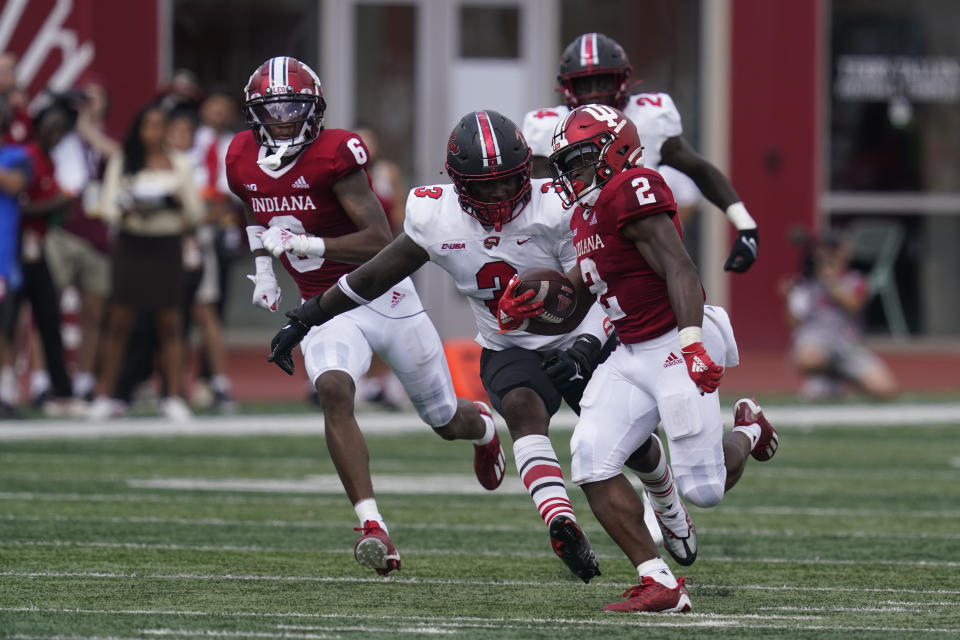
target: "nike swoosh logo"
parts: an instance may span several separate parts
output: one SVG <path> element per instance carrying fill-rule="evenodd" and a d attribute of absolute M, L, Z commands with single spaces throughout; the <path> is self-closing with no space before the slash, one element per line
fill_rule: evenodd
<path fill-rule="evenodd" d="M 529 241 L 533 239 L 532 237 L 529 237 L 523 240 L 518 240 L 516 241 L 518 245 L 520 245 L 524 244 Z"/>

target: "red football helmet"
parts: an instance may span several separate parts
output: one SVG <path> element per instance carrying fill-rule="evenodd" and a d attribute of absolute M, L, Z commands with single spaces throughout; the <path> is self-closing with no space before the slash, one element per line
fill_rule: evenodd
<path fill-rule="evenodd" d="M 642 146 L 635 124 L 619 110 L 605 105 L 594 104 L 579 107 L 568 113 L 562 122 L 557 126 L 552 139 L 552 153 L 549 158 L 549 164 L 555 179 L 561 190 L 561 197 L 567 207 L 576 203 L 589 207 L 595 202 L 603 185 L 617 173 L 629 168 L 642 165 Z M 585 168 L 593 168 L 593 175 L 582 173 Z M 584 178 L 592 180 L 589 185 Z"/>
<path fill-rule="evenodd" d="M 244 102 L 247 124 L 253 132 L 257 142 L 275 153 L 283 147 L 285 156 L 293 155 L 317 138 L 322 128 L 322 122 L 326 104 L 323 98 L 321 84 L 315 72 L 304 63 L 291 57 L 280 56 L 269 59 L 254 71 L 244 89 Z"/>
<path fill-rule="evenodd" d="M 446 170 L 454 185 L 462 209 L 483 224 L 492 225 L 500 232 L 502 225 L 518 215 L 531 198 L 531 152 L 520 130 L 514 122 L 492 109 L 470 113 L 463 117 L 453 130 L 448 140 Z"/>
<path fill-rule="evenodd" d="M 604 104 L 620 109 L 625 106 L 628 98 L 628 90 L 627 81 L 633 70 L 625 52 L 619 43 L 603 34 L 597 33 L 587 33 L 580 36 L 567 46 L 562 56 L 558 78 L 559 84 L 568 106 L 572 109 L 582 105 L 593 103 Z"/>

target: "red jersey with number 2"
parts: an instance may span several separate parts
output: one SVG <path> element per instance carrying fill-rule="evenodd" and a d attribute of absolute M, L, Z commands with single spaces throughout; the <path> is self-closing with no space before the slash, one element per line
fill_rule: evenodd
<path fill-rule="evenodd" d="M 309 145 L 289 164 L 274 172 L 256 163 L 270 152 L 257 144 L 250 130 L 239 132 L 230 143 L 225 162 L 228 183 L 233 193 L 250 207 L 258 223 L 267 227 L 280 226 L 294 233 L 323 237 L 339 237 L 359 230 L 343 208 L 333 190 L 334 183 L 357 171 L 365 169 L 369 158 L 369 153 L 358 136 L 350 131 L 324 128 L 316 140 Z M 302 298 L 308 298 L 321 293 L 334 284 L 340 276 L 359 266 L 322 258 L 301 258 L 285 252 L 280 259 L 297 284 Z"/>
<path fill-rule="evenodd" d="M 621 234 L 622 227 L 636 220 L 662 213 L 669 215 L 682 238 L 673 195 L 660 174 L 650 169 L 636 168 L 616 174 L 604 187 L 592 209 L 577 208 L 571 218 L 571 227 L 580 268 L 584 281 L 595 295 L 616 328 L 622 342 L 632 344 L 658 337 L 676 326 L 676 318 L 670 303 L 666 283 L 646 262 L 633 243 Z"/>

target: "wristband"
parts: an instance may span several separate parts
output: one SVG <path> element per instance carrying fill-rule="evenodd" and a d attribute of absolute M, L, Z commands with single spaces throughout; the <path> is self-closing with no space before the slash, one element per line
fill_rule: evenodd
<path fill-rule="evenodd" d="M 269 273 L 273 275 L 272 257 L 267 256 L 257 256 L 255 258 L 256 274 L 259 275 L 263 273 Z"/>
<path fill-rule="evenodd" d="M 686 327 L 680 330 L 678 336 L 681 348 L 684 349 L 693 343 L 702 342 L 702 327 L 691 326 L 690 327 Z"/>
<path fill-rule="evenodd" d="M 746 230 L 757 229 L 757 224 L 748 212 L 745 206 L 742 202 L 737 202 L 727 207 L 726 214 L 729 219 L 738 231 Z"/>
<path fill-rule="evenodd" d="M 247 234 L 248 244 L 251 252 L 258 250 L 264 250 L 265 248 L 259 235 L 266 231 L 265 227 L 257 225 L 245 226 L 245 230 Z"/>
<path fill-rule="evenodd" d="M 343 274 L 338 280 L 337 285 L 343 293 L 355 303 L 362 306 L 370 303 L 371 301 L 364 298 L 355 292 L 350 286 L 347 280 L 347 274 Z"/>
<path fill-rule="evenodd" d="M 325 250 L 325 242 L 323 238 L 319 237 L 309 237 L 304 235 L 300 237 L 304 241 L 305 249 L 303 253 L 307 256 L 318 258 L 323 257 Z"/>

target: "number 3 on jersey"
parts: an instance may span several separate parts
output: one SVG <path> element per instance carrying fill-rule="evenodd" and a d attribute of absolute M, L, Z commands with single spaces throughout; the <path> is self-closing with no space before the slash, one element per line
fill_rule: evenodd
<path fill-rule="evenodd" d="M 616 296 L 605 296 L 609 286 L 603 280 L 600 275 L 595 262 L 589 258 L 582 258 L 579 263 L 580 268 L 583 279 L 590 292 L 597 296 L 599 302 L 610 320 L 614 321 L 625 317 L 626 315 L 620 306 Z"/>
<path fill-rule="evenodd" d="M 485 263 L 476 274 L 477 289 L 492 289 L 492 298 L 484 301 L 495 318 L 498 316 L 498 304 L 509 281 L 517 272 L 513 266 L 503 261 Z"/>

